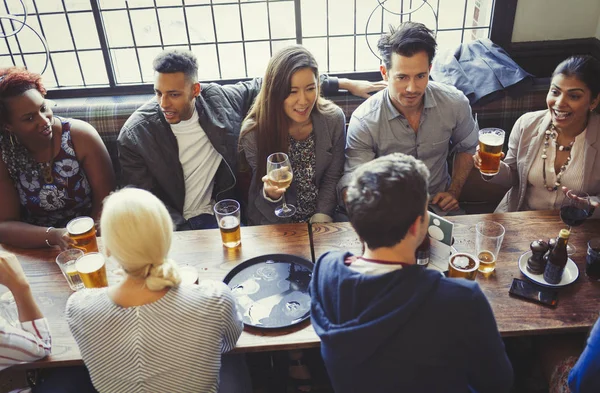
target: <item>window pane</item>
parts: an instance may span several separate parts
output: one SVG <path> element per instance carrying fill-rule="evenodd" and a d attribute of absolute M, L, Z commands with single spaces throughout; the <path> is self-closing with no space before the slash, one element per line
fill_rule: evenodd
<path fill-rule="evenodd" d="M 50 12 L 64 11 L 60 0 L 36 0 L 35 2 L 37 9 L 40 14 Z M 29 12 L 35 12 L 35 7 L 29 8 Z"/>
<path fill-rule="evenodd" d="M 488 38 L 489 33 L 489 29 L 485 28 L 486 29 L 481 29 L 465 30 L 463 41 L 464 42 L 468 42 L 483 38 Z"/>
<path fill-rule="evenodd" d="M 134 49 L 116 49 L 118 50 L 111 50 L 116 79 L 117 84 L 134 83 L 140 83 L 141 79 L 138 67 L 138 63 Z"/>
<path fill-rule="evenodd" d="M 111 9 L 117 9 L 126 8 L 125 1 L 126 0 L 99 0 L 99 3 L 100 9 L 104 10 Z"/>
<path fill-rule="evenodd" d="M 294 2 L 285 2 L 269 3 L 271 27 L 271 34 L 272 38 L 295 38 L 296 32 Z"/>
<path fill-rule="evenodd" d="M 5 39 L 0 39 L 0 54 L 8 54 L 9 52 L 7 42 Z M 1 29 L 0 31 L 1 33 Z"/>
<path fill-rule="evenodd" d="M 108 85 L 109 81 L 107 75 L 102 52 L 98 50 L 99 51 L 87 51 L 79 52 L 79 56 L 86 83 L 88 85 Z"/>
<path fill-rule="evenodd" d="M 79 70 L 77 59 L 74 52 L 70 52 L 66 53 L 55 53 L 51 54 L 52 59 L 55 69 L 59 85 L 62 86 L 79 86 L 83 85 L 83 82 L 81 74 Z"/>
<path fill-rule="evenodd" d="M 281 49 L 288 46 L 297 44 L 295 40 L 279 40 L 277 41 L 272 41 L 271 45 L 272 47 L 272 52 L 273 54 L 277 52 Z"/>
<path fill-rule="evenodd" d="M 143 48 L 139 50 L 139 54 L 141 69 L 142 67 L 143 81 L 146 83 L 153 83 L 154 79 L 153 59 L 163 50 L 160 48 Z"/>
<path fill-rule="evenodd" d="M 377 47 L 377 42 L 380 36 L 378 35 L 372 35 L 368 36 L 368 41 L 371 46 L 371 50 L 368 48 L 367 41 L 364 35 L 356 38 L 356 52 L 356 71 L 374 71 L 379 69 L 380 62 Z M 375 54 L 371 51 L 372 49 L 375 53 Z"/>
<path fill-rule="evenodd" d="M 439 11 L 439 29 L 448 28 L 455 28 L 462 27 L 464 14 L 464 8 L 466 0 L 458 0 L 448 1 L 440 0 Z"/>
<path fill-rule="evenodd" d="M 368 28 L 369 33 L 381 33 L 381 27 L 382 29 L 381 21 L 382 13 L 380 8 L 373 6 L 373 2 L 362 0 L 357 0 L 357 12 L 356 16 L 357 20 L 357 34 L 364 35 L 367 24 L 368 19 L 369 21 Z M 369 17 L 375 8 L 378 8 L 373 14 L 370 20 Z"/>
<path fill-rule="evenodd" d="M 22 15 L 23 13 L 23 8 L 19 0 L 5 0 L 4 2 L 8 8 L 8 13 L 15 15 Z M 26 0 L 25 2 L 29 10 L 32 11 L 34 10 L 32 0 Z"/>
<path fill-rule="evenodd" d="M 219 42 L 230 41 L 241 41 L 241 32 L 239 14 L 239 10 L 237 5 L 225 6 L 220 5 L 213 8 L 215 17 L 217 34 L 217 38 Z"/>
<path fill-rule="evenodd" d="M 224 79 L 242 78 L 246 76 L 244 65 L 243 49 L 241 44 L 219 44 L 219 51 L 222 75 L 223 80 Z"/>
<path fill-rule="evenodd" d="M 320 36 L 325 36 L 327 33 L 326 2 L 322 0 L 301 0 L 302 30 L 303 37 Z"/>
<path fill-rule="evenodd" d="M 179 0 L 156 0 L 156 4 L 158 7 L 165 6 L 174 6 L 181 5 L 183 1 Z"/>
<path fill-rule="evenodd" d="M 242 13 L 244 33 L 244 38 L 247 40 L 255 40 L 268 39 L 269 37 L 267 11 L 267 7 L 266 3 L 259 3 L 257 4 L 248 4 L 242 5 Z"/>
<path fill-rule="evenodd" d="M 91 10 L 90 0 L 65 0 L 65 3 L 67 11 L 86 10 Z"/>
<path fill-rule="evenodd" d="M 13 63 L 11 57 L 7 55 L 3 55 L 5 56 L 0 56 L 0 67 L 12 67 L 13 65 Z M 6 52 L 1 52 L 4 53 Z"/>
<path fill-rule="evenodd" d="M 111 11 L 102 13 L 105 29 L 108 39 L 108 43 L 110 47 L 123 47 L 132 46 L 133 42 L 127 14 L 125 11 Z"/>
<path fill-rule="evenodd" d="M 313 55 L 317 61 L 319 68 L 320 73 L 324 73 L 328 72 L 327 51 L 327 42 L 325 38 L 318 38 L 316 39 L 306 39 L 302 41 L 304 45 Z"/>
<path fill-rule="evenodd" d="M 354 34 L 354 2 L 351 0 L 329 0 L 329 18 L 330 22 L 329 31 L 329 35 L 350 34 Z"/>
<path fill-rule="evenodd" d="M 66 20 L 66 16 L 64 15 L 41 15 L 40 17 L 44 30 L 45 37 L 51 50 L 73 50 L 73 44 Z"/>
<path fill-rule="evenodd" d="M 192 46 L 192 52 L 197 56 L 198 60 L 198 64 L 199 68 L 198 75 L 199 80 L 211 80 L 220 79 L 219 69 L 218 64 L 216 50 L 216 45 L 212 44 L 207 45 L 198 45 Z"/>
<path fill-rule="evenodd" d="M 251 77 L 263 76 L 265 72 L 268 62 L 270 58 L 270 47 L 269 42 L 256 42 L 254 43 L 247 43 L 246 45 L 248 76 Z"/>
<path fill-rule="evenodd" d="M 188 26 L 191 42 L 196 43 L 215 42 L 211 8 L 209 7 L 194 7 L 190 8 L 186 8 L 186 13 L 188 21 Z"/>
<path fill-rule="evenodd" d="M 179 8 L 180 9 L 163 9 L 159 10 L 159 17 L 162 35 L 165 45 L 186 44 L 188 41 L 185 23 L 183 9 Z"/>
<path fill-rule="evenodd" d="M 330 38 L 329 47 L 329 59 L 330 63 L 329 72 L 338 72 L 353 71 L 354 67 L 354 37 L 344 37 L 342 38 Z"/>
<path fill-rule="evenodd" d="M 135 37 L 136 45 L 141 46 L 160 45 L 160 38 L 158 30 L 158 24 L 156 18 L 155 10 L 134 10 L 130 12 L 133 25 L 133 29 Z"/>
<path fill-rule="evenodd" d="M 211 1 L 209 0 L 186 0 L 186 5 L 207 5 L 211 3 Z"/>
<path fill-rule="evenodd" d="M 77 49 L 89 49 L 100 48 L 97 32 L 92 12 L 80 13 L 70 14 L 69 17 Z"/>
<path fill-rule="evenodd" d="M 39 55 L 26 55 L 24 56 L 27 67 L 29 71 L 37 73 L 41 73 L 44 68 L 46 64 L 46 56 L 43 54 Z M 44 82 L 48 77 L 52 76 L 52 80 L 54 80 L 51 69 L 51 64 L 48 60 L 48 65 L 44 74 Z"/>
<path fill-rule="evenodd" d="M 45 50 L 44 46 L 41 40 L 33 31 L 41 32 L 36 18 L 32 18 L 27 20 L 32 29 L 26 26 L 15 36 L 9 37 L 8 40 L 12 53 L 19 53 L 23 50 L 23 53 L 44 52 Z M 4 26 L 9 28 L 13 31 L 9 24 L 5 24 Z M 17 27 L 17 22 L 13 25 Z M 21 48 L 20 50 L 18 45 L 19 44 Z M 18 38 L 18 44 L 17 43 Z"/>
<path fill-rule="evenodd" d="M 437 38 L 438 50 L 440 51 L 446 49 L 450 49 L 454 48 L 461 43 L 461 31 L 459 30 L 457 31 L 442 31 L 438 32 Z"/>

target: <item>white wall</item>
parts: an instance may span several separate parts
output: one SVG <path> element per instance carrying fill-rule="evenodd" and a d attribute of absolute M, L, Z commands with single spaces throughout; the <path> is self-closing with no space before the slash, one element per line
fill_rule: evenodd
<path fill-rule="evenodd" d="M 596 37 L 600 38 L 600 0 L 518 0 L 512 38 L 512 42 L 555 40 Z"/>

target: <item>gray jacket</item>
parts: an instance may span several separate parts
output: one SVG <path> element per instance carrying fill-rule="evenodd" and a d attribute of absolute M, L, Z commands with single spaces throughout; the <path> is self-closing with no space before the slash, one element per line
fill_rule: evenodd
<path fill-rule="evenodd" d="M 345 117 L 343 111 L 336 107 L 334 112 L 329 114 L 323 114 L 314 109 L 311 116 L 315 141 L 316 165 L 315 178 L 318 191 L 316 214 L 322 213 L 332 218 L 337 202 L 336 186 L 342 175 L 344 164 L 345 130 Z M 290 220 L 277 217 L 274 213 L 275 208 L 282 202 L 271 202 L 263 197 L 263 183 L 260 176 L 256 176 L 257 158 L 257 143 L 254 131 L 243 135 L 240 140 L 240 146 L 245 157 L 252 170 L 252 177 L 248 199 L 247 217 L 250 225 L 257 225 L 289 222 Z M 285 194 L 287 203 L 295 204 L 297 199 L 295 179 Z"/>
<path fill-rule="evenodd" d="M 499 173 L 489 181 L 493 183 L 512 187 L 507 193 L 498 206 L 495 212 L 510 212 L 519 211 L 523 208 L 526 194 L 529 171 L 547 130 L 551 120 L 548 110 L 543 110 L 524 114 L 518 119 L 513 128 L 509 138 L 507 157 L 501 162 Z M 584 151 L 584 161 L 585 165 L 582 191 L 587 192 L 595 201 L 600 201 L 600 139 L 597 135 L 600 131 L 600 115 L 591 112 L 588 123 Z M 600 218 L 600 209 L 596 209 L 593 218 Z"/>

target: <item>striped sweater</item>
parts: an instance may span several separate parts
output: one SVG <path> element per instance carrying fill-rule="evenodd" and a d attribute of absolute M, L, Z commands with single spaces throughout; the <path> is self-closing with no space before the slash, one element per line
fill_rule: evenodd
<path fill-rule="evenodd" d="M 20 328 L 14 327 L 8 323 L 5 319 L 0 317 L 0 371 L 12 365 L 27 362 L 34 361 L 49 355 L 51 351 L 51 336 L 47 320 L 44 318 L 26 322 L 22 322 Z"/>
<path fill-rule="evenodd" d="M 141 306 L 124 308 L 113 303 L 107 293 L 107 288 L 82 290 L 73 294 L 67 302 L 66 315 L 71 331 L 79 347 L 83 359 L 90 373 L 94 387 L 101 393 L 190 392 L 217 392 L 221 354 L 233 349 L 243 327 L 235 302 L 228 287 L 224 283 L 213 281 L 202 281 L 199 285 L 181 286 L 170 289 L 160 300 Z"/>

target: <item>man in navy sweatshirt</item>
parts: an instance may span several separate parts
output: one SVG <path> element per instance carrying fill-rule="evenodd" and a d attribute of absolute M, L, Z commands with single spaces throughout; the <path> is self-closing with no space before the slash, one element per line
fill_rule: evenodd
<path fill-rule="evenodd" d="M 320 257 L 315 267 L 310 289 L 312 298 L 311 315 L 314 327 L 322 342 L 321 353 L 336 393 L 365 392 L 431 392 L 508 392 L 512 386 L 513 372 L 489 304 L 476 282 L 462 279 L 448 279 L 436 271 L 415 265 L 415 251 L 426 235 L 429 218 L 427 213 L 429 172 L 424 164 L 411 156 L 398 153 L 378 158 L 357 168 L 347 192 L 347 204 L 350 222 L 365 245 L 364 255 L 357 257 L 347 252 L 329 252 Z"/>

